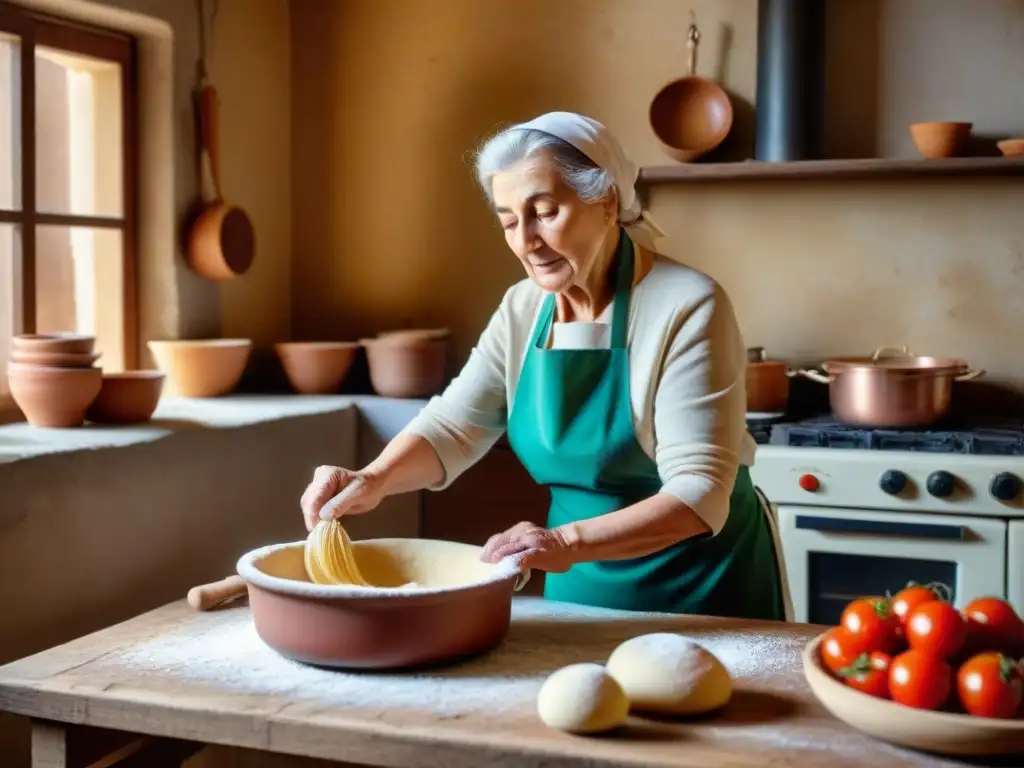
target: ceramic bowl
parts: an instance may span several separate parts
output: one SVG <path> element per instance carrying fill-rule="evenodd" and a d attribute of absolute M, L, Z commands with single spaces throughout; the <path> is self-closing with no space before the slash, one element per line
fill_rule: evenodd
<path fill-rule="evenodd" d="M 36 353 L 87 354 L 93 353 L 95 342 L 94 336 L 69 332 L 56 332 L 52 333 L 25 334 L 17 335 L 12 338 L 12 350 Z"/>
<path fill-rule="evenodd" d="M 396 398 L 423 398 L 439 393 L 443 388 L 446 378 L 448 338 L 422 332 L 394 332 L 361 341 L 366 351 L 371 384 L 378 395 Z"/>
<path fill-rule="evenodd" d="M 836 680 L 821 663 L 819 648 L 823 635 L 811 641 L 804 650 L 803 665 L 805 677 L 813 693 L 831 714 L 851 726 L 879 739 L 909 748 L 948 755 L 972 756 L 1024 753 L 1024 718 L 1007 720 L 977 717 L 964 714 L 920 710 L 871 696 L 853 689 Z"/>
<path fill-rule="evenodd" d="M 252 341 L 248 339 L 207 339 L 203 340 L 155 340 L 147 343 L 158 368 L 166 374 L 165 393 L 172 396 L 191 398 L 207 398 L 227 395 L 236 388 L 244 372 L 252 350 Z"/>
<path fill-rule="evenodd" d="M 11 360 L 19 363 L 55 367 L 91 367 L 101 357 L 101 353 L 73 353 L 51 352 L 38 352 L 15 348 L 11 354 Z"/>
<path fill-rule="evenodd" d="M 149 421 L 157 407 L 166 375 L 162 371 L 143 370 L 118 373 L 108 373 L 103 375 L 101 388 L 97 397 L 86 412 L 86 420 L 98 424 L 112 424 L 139 423 Z"/>
<path fill-rule="evenodd" d="M 437 664 L 485 652 L 501 644 L 510 626 L 512 593 L 525 584 L 527 576 L 509 561 L 494 565 L 479 561 L 480 547 L 460 543 L 433 540 L 389 538 L 353 541 L 353 549 L 361 574 L 380 588 L 312 584 L 306 576 L 303 541 L 265 547 L 249 552 L 238 561 L 237 572 L 246 583 L 256 632 L 267 645 L 293 660 L 321 666 L 366 669 L 404 668 Z M 415 581 L 417 589 L 401 586 Z"/>
<path fill-rule="evenodd" d="M 79 426 L 83 423 L 86 410 L 98 395 L 102 384 L 102 370 L 97 368 L 74 368 L 39 366 L 22 363 L 10 362 L 8 366 L 8 379 L 11 396 L 24 415 L 29 424 L 39 427 L 66 428 Z"/>
<path fill-rule="evenodd" d="M 962 155 L 965 151 L 970 137 L 973 124 L 969 122 L 922 122 L 910 125 L 910 135 L 915 146 L 924 157 L 931 159 L 955 157 Z"/>
<path fill-rule="evenodd" d="M 275 344 L 275 351 L 279 358 L 286 375 L 295 391 L 301 394 L 331 394 L 338 390 L 350 371 L 360 347 L 359 342 L 287 342 Z"/>
<path fill-rule="evenodd" d="M 997 142 L 997 146 L 1003 156 L 1010 157 L 1024 157 L 1024 138 L 1011 138 Z"/>

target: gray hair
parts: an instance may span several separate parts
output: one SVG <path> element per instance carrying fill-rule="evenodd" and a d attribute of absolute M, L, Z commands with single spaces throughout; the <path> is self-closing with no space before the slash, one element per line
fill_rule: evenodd
<path fill-rule="evenodd" d="M 491 181 L 495 174 L 507 170 L 519 162 L 545 151 L 551 155 L 561 173 L 563 180 L 585 203 L 596 203 L 603 199 L 614 186 L 612 176 L 583 153 L 562 139 L 542 131 L 530 129 L 520 129 L 513 126 L 501 131 L 485 142 L 476 154 L 474 163 L 477 179 L 489 201 L 493 203 Z"/>

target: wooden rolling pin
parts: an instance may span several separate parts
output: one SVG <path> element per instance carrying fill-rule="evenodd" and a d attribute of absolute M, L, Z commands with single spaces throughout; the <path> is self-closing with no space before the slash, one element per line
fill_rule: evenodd
<path fill-rule="evenodd" d="M 246 583 L 239 575 L 231 575 L 217 582 L 196 586 L 189 590 L 186 598 L 189 605 L 196 610 L 205 611 L 215 608 L 225 603 L 246 595 L 247 591 Z"/>

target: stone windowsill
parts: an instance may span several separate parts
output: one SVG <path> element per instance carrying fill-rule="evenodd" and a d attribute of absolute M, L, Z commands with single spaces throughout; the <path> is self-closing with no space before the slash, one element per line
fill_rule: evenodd
<path fill-rule="evenodd" d="M 235 395 L 221 398 L 201 399 L 167 398 L 162 400 L 151 422 L 136 425 L 106 426 L 88 424 L 72 429 L 42 429 L 23 423 L 0 425 L 0 464 L 24 461 L 44 456 L 109 448 L 124 448 L 158 441 L 181 431 L 200 428 L 229 429 L 356 408 L 366 425 L 384 442 L 399 432 L 425 404 L 425 400 L 405 400 L 368 396 Z"/>

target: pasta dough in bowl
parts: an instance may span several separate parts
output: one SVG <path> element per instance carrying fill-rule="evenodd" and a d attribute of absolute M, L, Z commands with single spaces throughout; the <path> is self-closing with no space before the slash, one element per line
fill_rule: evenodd
<path fill-rule="evenodd" d="M 309 540 L 268 546 L 251 551 L 238 560 L 237 571 L 247 585 L 255 629 L 263 641 L 280 653 L 297 661 L 323 666 L 371 669 L 401 668 L 442 663 L 488 651 L 503 642 L 510 624 L 512 594 L 524 585 L 528 577 L 512 559 L 494 565 L 480 561 L 481 547 L 454 542 L 424 539 L 384 538 L 351 542 L 334 540 L 334 553 L 326 530 L 315 530 Z M 324 535 L 310 563 L 309 546 L 317 535 Z M 338 583 L 339 573 L 353 583 Z"/>

